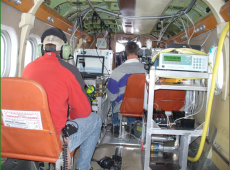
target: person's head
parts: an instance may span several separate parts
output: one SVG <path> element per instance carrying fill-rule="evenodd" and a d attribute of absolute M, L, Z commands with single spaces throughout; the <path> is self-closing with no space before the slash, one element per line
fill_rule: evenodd
<path fill-rule="evenodd" d="M 49 52 L 53 52 L 59 55 L 64 59 L 68 59 L 70 54 L 71 54 L 71 46 L 68 45 L 66 37 L 62 30 L 53 27 L 47 30 L 43 33 L 41 38 L 42 46 L 43 53 Z"/>
<path fill-rule="evenodd" d="M 136 58 L 138 58 L 137 52 L 139 47 L 138 46 L 135 42 L 128 42 L 125 48 L 126 56 L 127 54 L 127 59 Z"/>

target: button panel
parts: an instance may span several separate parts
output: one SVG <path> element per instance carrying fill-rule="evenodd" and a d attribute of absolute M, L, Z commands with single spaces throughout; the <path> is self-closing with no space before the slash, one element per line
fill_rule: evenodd
<path fill-rule="evenodd" d="M 193 58 L 193 69 L 205 69 L 205 62 L 206 60 L 205 59 L 197 58 Z"/>

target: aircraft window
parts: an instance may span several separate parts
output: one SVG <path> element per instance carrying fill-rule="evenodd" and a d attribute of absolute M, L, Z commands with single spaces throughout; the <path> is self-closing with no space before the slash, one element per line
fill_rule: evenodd
<path fill-rule="evenodd" d="M 32 44 L 29 40 L 27 41 L 26 50 L 24 64 L 25 68 L 26 67 L 28 63 L 29 64 L 32 60 L 33 56 L 33 49 Z"/>
<path fill-rule="evenodd" d="M 4 57 L 5 49 L 5 43 L 3 38 L 1 35 L 1 76 L 3 76 L 4 64 L 3 65 L 5 57 L 5 55 Z"/>
<path fill-rule="evenodd" d="M 9 76 L 10 68 L 10 58 L 11 44 L 10 37 L 8 33 L 6 31 L 2 30 L 1 31 L 1 77 L 5 77 Z"/>
<path fill-rule="evenodd" d="M 223 57 L 223 53 L 222 51 L 221 56 L 218 69 L 216 82 L 216 86 L 215 95 L 219 95 L 221 93 L 223 85 L 224 77 L 224 68 Z"/>
<path fill-rule="evenodd" d="M 38 57 L 37 47 L 41 42 L 41 37 L 35 34 L 30 34 L 29 39 L 32 43 L 34 48 L 34 51 L 33 60 L 37 59 L 39 56 Z"/>
<path fill-rule="evenodd" d="M 3 38 L 1 35 L 1 76 L 3 76 L 4 64 L 3 65 L 5 57 L 5 55 L 4 57 L 5 49 L 5 43 Z"/>
<path fill-rule="evenodd" d="M 3 63 L 4 65 L 1 69 L 1 76 L 4 77 L 15 77 L 17 73 L 17 67 L 18 61 L 17 63 L 18 57 L 18 38 L 15 30 L 11 27 L 1 24 L 1 37 L 4 43 L 4 58 L 3 55 L 3 51 L 1 51 L 1 61 L 3 61 L 5 62 L 1 63 L 1 67 Z M 3 47 L 1 43 L 1 50 L 3 50 Z"/>
<path fill-rule="evenodd" d="M 26 65 L 27 65 L 32 61 L 36 59 L 38 55 L 37 54 L 37 42 L 35 38 L 29 37 L 29 39 L 27 41 L 26 51 L 25 56 L 24 67 L 26 67 Z"/>

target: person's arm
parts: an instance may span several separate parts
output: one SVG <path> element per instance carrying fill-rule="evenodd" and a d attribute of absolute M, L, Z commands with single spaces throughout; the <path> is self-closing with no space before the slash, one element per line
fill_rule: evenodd
<path fill-rule="evenodd" d="M 85 92 L 81 89 L 80 85 L 78 85 L 74 84 L 77 86 L 71 87 L 70 86 L 70 91 L 69 95 L 68 104 L 73 108 L 69 111 L 69 115 L 72 120 L 78 118 L 84 118 L 89 116 L 91 112 L 91 105 Z"/>
<path fill-rule="evenodd" d="M 69 69 L 72 73 L 75 76 L 71 76 L 69 79 L 68 89 L 69 93 L 68 104 L 73 108 L 69 111 L 69 115 L 72 120 L 78 118 L 84 118 L 89 116 L 91 112 L 91 104 L 89 99 L 86 93 L 84 88 L 85 86 L 85 82 L 84 82 L 80 73 L 77 68 L 69 67 Z"/>

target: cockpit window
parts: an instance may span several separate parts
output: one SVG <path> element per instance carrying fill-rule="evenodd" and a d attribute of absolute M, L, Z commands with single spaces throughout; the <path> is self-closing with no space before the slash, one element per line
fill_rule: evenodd
<path fill-rule="evenodd" d="M 116 43 L 116 51 L 117 53 L 123 51 L 125 51 L 125 46 L 128 41 L 124 40 L 121 41 L 117 42 Z M 136 42 L 140 49 L 142 46 L 140 41 L 139 41 L 137 42 Z"/>
<path fill-rule="evenodd" d="M 126 40 L 120 40 L 116 42 L 116 50 L 117 54 L 118 52 L 125 51 L 125 46 L 128 41 Z"/>

